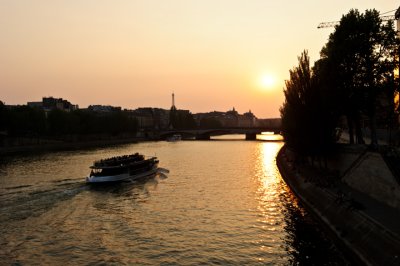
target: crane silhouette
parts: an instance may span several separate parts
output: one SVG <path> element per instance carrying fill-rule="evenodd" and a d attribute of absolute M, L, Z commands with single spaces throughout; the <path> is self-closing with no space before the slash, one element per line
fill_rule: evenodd
<path fill-rule="evenodd" d="M 380 16 L 383 22 L 396 19 L 398 22 L 397 21 L 398 26 L 398 30 L 400 30 L 399 27 L 400 29 L 400 7 L 396 10 L 392 10 L 384 13 L 384 14 L 396 11 L 395 15 L 386 15 Z M 325 28 L 334 27 L 337 25 L 339 25 L 340 21 L 332 21 L 330 22 L 321 22 L 317 27 L 318 29 Z"/>

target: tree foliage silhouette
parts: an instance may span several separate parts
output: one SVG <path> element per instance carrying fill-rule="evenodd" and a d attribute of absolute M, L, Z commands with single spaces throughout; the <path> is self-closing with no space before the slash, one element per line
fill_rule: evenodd
<path fill-rule="evenodd" d="M 377 146 L 376 122 L 378 113 L 393 118 L 394 109 L 393 102 L 395 90 L 399 86 L 398 81 L 394 77 L 394 70 L 399 63 L 399 40 L 396 36 L 392 20 L 383 25 L 377 10 L 368 10 L 363 14 L 355 10 L 351 10 L 348 14 L 344 15 L 335 30 L 330 36 L 328 41 L 321 51 L 321 59 L 316 62 L 311 70 L 308 54 L 305 50 L 298 59 L 299 64 L 290 71 L 290 79 L 286 81 L 285 96 L 285 102 L 281 108 L 282 128 L 286 144 L 300 155 L 307 156 L 325 156 L 333 149 L 335 141 L 337 123 L 341 115 L 346 115 L 350 136 L 350 142 L 354 143 L 354 126 L 357 143 L 364 143 L 361 128 L 361 116 L 368 117 L 371 131 L 371 145 Z M 380 121 L 384 121 L 384 126 L 390 125 L 390 120 L 381 118 Z"/>
<path fill-rule="evenodd" d="M 54 109 L 46 114 L 44 110 L 27 106 L 5 107 L 4 103 L 0 103 L 0 119 L 1 125 L 0 130 L 4 130 L 12 137 L 62 137 L 68 135 L 74 135 L 78 136 L 102 134 L 111 135 L 116 135 L 126 133 L 134 135 L 137 131 L 138 124 L 135 118 L 130 117 L 127 111 L 118 111 L 102 114 L 86 110 L 78 110 L 70 112 Z"/>
<path fill-rule="evenodd" d="M 317 75 L 314 74 L 310 66 L 309 57 L 307 51 L 304 51 L 298 59 L 299 64 L 290 71 L 290 79 L 286 81 L 286 87 L 284 91 L 285 97 L 285 102 L 281 108 L 282 126 L 283 134 L 286 144 L 297 153 L 304 156 L 325 156 L 332 148 L 335 141 L 335 131 L 336 119 L 335 112 L 331 109 L 329 89 L 325 86 L 323 77 L 325 69 L 321 61 L 315 69 Z"/>
<path fill-rule="evenodd" d="M 366 10 L 364 15 L 357 10 L 352 10 L 347 14 L 343 16 L 339 24 L 335 27 L 335 31 L 330 36 L 328 42 L 321 51 L 321 57 L 329 61 L 330 69 L 334 75 L 334 79 L 336 93 L 341 100 L 338 103 L 342 112 L 347 118 L 350 137 L 350 142 L 354 144 L 353 127 L 355 125 L 356 133 L 356 142 L 360 143 L 364 143 L 360 124 L 361 115 L 368 115 L 371 129 L 371 144 L 377 145 L 376 128 L 376 120 L 377 108 L 386 106 L 378 106 L 378 102 L 385 102 L 388 106 L 393 100 L 395 87 L 394 82 L 394 70 L 398 64 L 396 53 L 398 52 L 399 42 L 396 38 L 393 22 L 389 20 L 387 24 L 383 24 L 378 11 L 374 10 Z M 387 109 L 393 112 L 393 107 Z"/>

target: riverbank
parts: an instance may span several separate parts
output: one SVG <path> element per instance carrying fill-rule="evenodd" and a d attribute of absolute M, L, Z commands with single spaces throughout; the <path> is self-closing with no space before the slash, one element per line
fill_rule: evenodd
<path fill-rule="evenodd" d="M 389 174 L 390 170 L 384 167 L 376 154 L 371 153 L 360 147 L 353 149 L 345 150 L 339 160 L 332 159 L 328 162 L 331 172 L 322 171 L 305 164 L 295 164 L 293 154 L 284 146 L 277 155 L 277 164 L 283 178 L 291 189 L 314 216 L 322 222 L 343 249 L 360 263 L 367 265 L 400 265 L 400 227 L 398 223 L 400 219 L 400 211 L 398 203 L 395 199 L 389 202 L 383 196 L 388 190 L 396 194 L 400 188 L 397 182 L 391 182 Z M 375 178 L 370 178 L 373 171 Z M 369 165 L 369 169 L 365 169 L 365 165 Z"/>
<path fill-rule="evenodd" d="M 30 153 L 36 153 L 56 151 L 65 150 L 74 150 L 101 147 L 112 145 L 126 144 L 131 143 L 138 143 L 139 141 L 143 141 L 147 140 L 143 138 L 131 137 L 126 138 L 119 138 L 99 139 L 95 140 L 75 141 L 59 141 L 45 142 L 37 144 L 24 145 L 5 147 L 0 147 L 0 156 L 6 156 L 19 154 Z"/>

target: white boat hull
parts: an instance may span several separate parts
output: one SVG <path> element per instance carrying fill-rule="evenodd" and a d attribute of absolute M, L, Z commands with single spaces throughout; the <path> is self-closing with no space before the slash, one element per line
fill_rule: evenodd
<path fill-rule="evenodd" d="M 89 183 L 104 183 L 117 182 L 130 181 L 148 176 L 152 175 L 157 173 L 158 169 L 155 165 L 151 170 L 131 175 L 127 174 L 128 173 L 118 175 L 106 176 L 90 176 L 86 177 L 86 182 Z"/>

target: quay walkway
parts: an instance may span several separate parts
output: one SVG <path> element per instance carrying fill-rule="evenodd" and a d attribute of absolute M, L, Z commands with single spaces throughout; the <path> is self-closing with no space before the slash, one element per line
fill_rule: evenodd
<path fill-rule="evenodd" d="M 325 172 L 310 166 L 295 164 L 291 153 L 284 146 L 277 156 L 277 164 L 283 178 L 288 185 L 304 205 L 328 230 L 336 241 L 355 262 L 367 265 L 400 265 L 400 209 L 395 202 L 391 205 L 377 199 L 376 195 L 370 195 L 352 187 L 341 180 L 337 180 L 337 176 L 330 176 Z M 364 175 L 361 168 L 355 171 L 347 169 L 347 175 Z M 397 193 L 400 188 L 398 182 L 391 182 L 391 189 Z M 367 185 L 373 187 L 383 185 L 371 183 Z M 355 168 L 359 166 L 352 164 L 349 168 Z"/>

